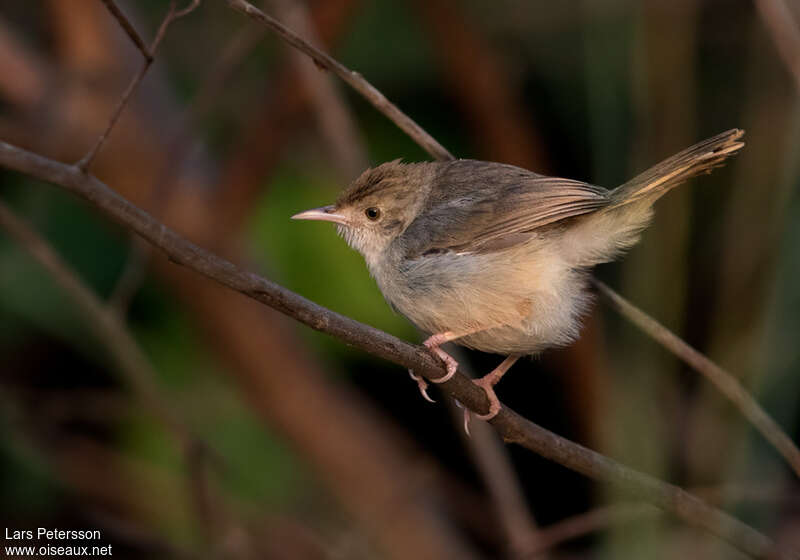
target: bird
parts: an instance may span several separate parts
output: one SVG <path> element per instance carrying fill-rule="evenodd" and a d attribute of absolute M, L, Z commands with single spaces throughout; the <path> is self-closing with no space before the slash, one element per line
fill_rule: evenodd
<path fill-rule="evenodd" d="M 493 388 L 520 357 L 569 344 L 579 337 L 582 319 L 593 300 L 588 287 L 592 266 L 614 260 L 639 240 L 641 232 L 651 221 L 654 202 L 674 187 L 697 175 L 710 172 L 743 147 L 743 130 L 732 129 L 693 145 L 611 190 L 577 180 L 546 176 L 508 164 L 467 159 L 410 163 L 394 160 L 366 170 L 340 193 L 334 204 L 293 214 L 294 220 L 320 220 L 334 223 L 343 239 L 364 257 L 368 269 L 389 305 L 430 336 L 422 344 L 444 364 L 446 373 L 432 382 L 443 383 L 454 376 L 459 363 L 440 347 L 449 342 L 477 350 L 507 356 L 494 370 L 473 382 L 485 391 L 491 407 L 477 418 L 490 421 L 502 408 Z M 427 381 L 410 371 L 427 401 Z"/>

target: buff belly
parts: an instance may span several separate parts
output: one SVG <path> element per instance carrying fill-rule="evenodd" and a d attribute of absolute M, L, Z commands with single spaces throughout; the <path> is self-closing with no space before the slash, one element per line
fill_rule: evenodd
<path fill-rule="evenodd" d="M 534 354 L 548 347 L 568 344 L 579 335 L 581 317 L 588 305 L 589 299 L 586 290 L 586 272 L 571 266 L 556 253 L 548 250 L 549 245 L 534 241 L 502 251 L 483 254 L 466 254 L 448 253 L 424 256 L 397 267 L 385 262 L 371 270 L 389 303 L 421 329 L 429 333 L 450 331 L 463 336 L 455 343 L 482 351 L 501 354 Z"/>

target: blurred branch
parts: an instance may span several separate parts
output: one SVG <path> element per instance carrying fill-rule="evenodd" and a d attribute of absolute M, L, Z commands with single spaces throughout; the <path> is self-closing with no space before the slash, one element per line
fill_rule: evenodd
<path fill-rule="evenodd" d="M 536 535 L 536 549 L 523 558 L 541 558 L 545 551 L 564 543 L 610 527 L 632 522 L 660 512 L 649 504 L 639 503 L 624 503 L 598 507 L 581 514 L 572 516 L 539 530 Z"/>
<path fill-rule="evenodd" d="M 777 49 L 787 68 L 791 74 L 798 92 L 800 92 L 800 27 L 794 19 L 794 15 L 784 0 L 755 0 L 756 7 L 764 23 L 771 35 Z"/>
<path fill-rule="evenodd" d="M 108 299 L 108 306 L 114 309 L 120 317 L 124 317 L 133 298 L 145 277 L 145 270 L 151 251 L 150 246 L 145 243 L 137 236 L 131 236 L 129 247 L 129 252 L 122 271 Z"/>
<path fill-rule="evenodd" d="M 154 59 L 155 52 L 163 39 L 170 24 L 176 20 L 187 15 L 196 9 L 201 0 L 192 0 L 186 8 L 176 11 L 176 3 L 172 0 L 167 14 L 160 25 L 153 41 L 149 47 L 146 46 L 130 21 L 119 8 L 113 0 L 102 0 L 108 9 L 145 58 L 142 67 L 132 80 L 120 98 L 112 114 L 106 127 L 86 154 L 76 164 L 78 168 L 84 171 L 88 170 L 96 155 L 103 145 L 119 119 L 129 100 L 149 69 Z"/>
<path fill-rule="evenodd" d="M 526 504 L 524 494 L 509 456 L 507 448 L 503 446 L 496 433 L 483 422 L 476 422 L 471 427 L 469 436 L 460 426 L 463 416 L 462 410 L 452 401 L 448 401 L 454 421 L 465 445 L 492 499 L 492 505 L 504 532 L 504 543 L 509 558 L 525 557 L 535 551 L 543 548 L 539 543 L 537 526 Z"/>
<path fill-rule="evenodd" d="M 60 186 L 86 199 L 119 224 L 134 231 L 163 251 L 171 261 L 189 268 L 228 287 L 269 306 L 317 330 L 331 335 L 355 347 L 413 370 L 429 379 L 436 379 L 444 374 L 442 362 L 434 358 L 424 347 L 412 345 L 375 328 L 365 325 L 316 304 L 254 273 L 241 270 L 232 263 L 198 247 L 123 198 L 99 180 L 73 165 L 66 165 L 0 141 L 0 165 Z M 744 552 L 756 557 L 792 557 L 776 550 L 771 540 L 758 531 L 679 488 L 622 465 L 611 459 L 559 436 L 529 421 L 505 406 L 491 422 L 506 441 L 518 444 L 584 475 L 613 484 L 676 515 L 692 525 L 704 528 L 728 541 Z M 441 386 L 453 397 L 478 414 L 489 410 L 485 393 L 463 374 L 458 374 Z"/>
<path fill-rule="evenodd" d="M 660 510 L 653 507 L 648 503 L 618 503 L 597 507 L 586 512 L 569 517 L 541 529 L 535 535 L 535 549 L 526 558 L 541 558 L 545 551 L 569 541 L 580 538 L 592 533 L 608 529 L 614 526 L 640 521 L 646 518 L 663 514 Z M 693 490 L 696 494 L 713 503 L 726 500 L 751 504 L 764 503 L 773 503 L 794 504 L 798 502 L 797 496 L 787 495 L 784 491 L 755 486 L 732 486 L 734 487 L 700 488 Z"/>
<path fill-rule="evenodd" d="M 504 61 L 492 48 L 491 43 L 470 23 L 464 3 L 454 0 L 418 0 L 413 2 L 429 31 L 428 35 L 434 47 L 433 51 L 440 61 L 441 69 L 451 88 L 451 94 L 466 114 L 483 156 L 491 161 L 499 161 L 546 173 L 548 168 L 544 141 L 531 129 L 532 118 L 526 112 L 520 98 L 521 87 L 515 83 L 505 67 Z"/>
<path fill-rule="evenodd" d="M 4 229 L 32 256 L 40 263 L 57 283 L 72 299 L 87 318 L 89 326 L 109 349 L 125 380 L 134 390 L 160 421 L 184 443 L 188 444 L 191 438 L 185 424 L 174 414 L 173 409 L 160 394 L 154 381 L 158 376 L 124 325 L 117 318 L 114 313 L 99 300 L 55 252 L 48 243 L 20 218 L 16 216 L 4 203 L 0 201 L 0 226 Z"/>
<path fill-rule="evenodd" d="M 655 320 L 633 305 L 602 282 L 594 278 L 593 283 L 617 311 L 641 330 L 706 378 L 717 387 L 786 460 L 798 476 L 800 476 L 800 450 L 789 437 L 755 400 L 734 376 L 710 360 Z"/>
<path fill-rule="evenodd" d="M 0 225 L 39 263 L 73 300 L 86 316 L 90 327 L 109 350 L 124 378 L 141 400 L 154 414 L 158 420 L 181 442 L 189 470 L 196 510 L 208 536 L 212 527 L 218 532 L 230 529 L 232 524 L 223 514 L 221 500 L 211 488 L 205 471 L 212 463 L 220 466 L 222 459 L 208 443 L 196 436 L 174 412 L 175 407 L 170 405 L 161 395 L 156 383 L 157 374 L 113 307 L 107 306 L 89 289 L 41 236 L 0 201 Z M 208 511 L 213 511 L 215 517 L 212 524 Z"/>
<path fill-rule="evenodd" d="M 187 106 L 175 120 L 171 134 L 171 139 L 166 148 L 168 156 L 164 158 L 161 172 L 156 176 L 155 184 L 151 190 L 151 198 L 155 199 L 153 205 L 156 216 L 169 197 L 170 188 L 176 176 L 181 170 L 192 145 L 191 134 L 194 124 L 207 112 L 234 70 L 248 53 L 255 47 L 264 35 L 264 30 L 255 26 L 251 26 L 234 36 L 222 50 L 204 77 L 196 93 Z M 109 305 L 113 306 L 121 316 L 124 316 L 131 301 L 144 279 L 152 248 L 138 236 L 132 235 L 129 254 L 122 272 L 109 298 Z"/>
<path fill-rule="evenodd" d="M 393 104 L 378 90 L 358 73 L 349 69 L 326 53 L 318 49 L 276 20 L 255 7 L 244 0 L 226 0 L 230 7 L 262 23 L 270 28 L 291 45 L 311 57 L 319 67 L 333 72 L 359 93 L 407 134 L 418 144 L 433 157 L 438 160 L 449 160 L 454 159 L 453 155 L 409 117 Z"/>
<path fill-rule="evenodd" d="M 320 72 L 298 49 L 291 49 L 289 53 L 309 95 L 321 133 L 337 166 L 348 180 L 358 176 L 368 165 L 368 159 L 364 145 L 349 111 L 336 84 L 330 76 Z M 299 35 L 318 43 L 317 33 L 313 28 L 305 2 L 296 0 L 270 0 L 277 12 Z"/>

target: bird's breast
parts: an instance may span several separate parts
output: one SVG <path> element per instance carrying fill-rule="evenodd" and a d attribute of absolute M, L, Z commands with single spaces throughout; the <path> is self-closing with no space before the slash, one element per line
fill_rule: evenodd
<path fill-rule="evenodd" d="M 413 259 L 386 259 L 369 267 L 388 303 L 422 330 L 431 333 L 451 331 L 456 333 L 482 331 L 457 342 L 480 350 L 499 353 L 535 353 L 547 346 L 567 343 L 577 336 L 580 316 L 586 306 L 583 274 L 568 267 L 558 256 L 540 248 L 527 251 L 516 249 L 486 254 L 459 254 L 450 252 L 426 255 Z"/>

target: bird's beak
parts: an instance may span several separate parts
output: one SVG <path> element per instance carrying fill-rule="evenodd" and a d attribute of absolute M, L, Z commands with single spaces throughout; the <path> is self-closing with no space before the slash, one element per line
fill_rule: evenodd
<path fill-rule="evenodd" d="M 345 225 L 347 221 L 345 216 L 335 212 L 336 208 L 332 205 L 307 210 L 291 216 L 291 219 L 298 220 L 313 220 L 328 221 Z"/>

